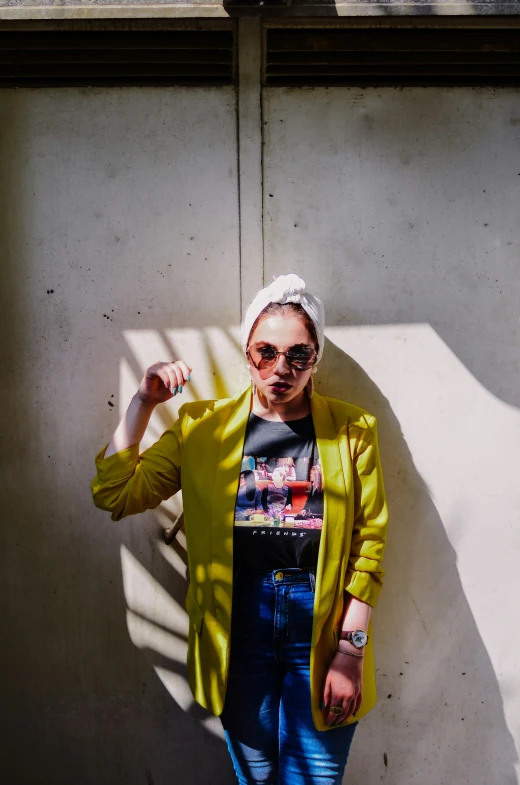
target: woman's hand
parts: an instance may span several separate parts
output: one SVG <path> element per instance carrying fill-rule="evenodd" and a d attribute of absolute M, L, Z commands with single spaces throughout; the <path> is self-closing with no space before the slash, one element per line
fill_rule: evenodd
<path fill-rule="evenodd" d="M 360 706 L 362 698 L 363 657 L 356 657 L 337 653 L 331 663 L 326 677 L 323 697 L 325 720 L 327 724 L 332 726 L 343 724 L 349 717 L 357 712 Z M 334 714 L 330 712 L 330 707 L 342 707 L 342 714 Z"/>
<path fill-rule="evenodd" d="M 157 362 L 148 368 L 141 382 L 137 395 L 142 402 L 151 405 L 159 404 L 171 399 L 177 392 L 182 393 L 182 388 L 187 381 L 191 381 L 190 375 L 192 369 L 184 362 L 179 360 L 174 362 Z"/>
<path fill-rule="evenodd" d="M 181 391 L 185 381 L 190 381 L 191 368 L 181 361 L 167 363 L 159 361 L 148 368 L 137 392 L 133 397 L 126 412 L 113 435 L 112 439 L 105 452 L 105 458 L 140 443 L 147 427 L 155 406 L 168 400 Z"/>

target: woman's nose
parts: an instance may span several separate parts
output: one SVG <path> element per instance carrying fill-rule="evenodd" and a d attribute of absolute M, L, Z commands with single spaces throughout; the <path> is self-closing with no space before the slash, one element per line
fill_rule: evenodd
<path fill-rule="evenodd" d="M 290 370 L 288 365 L 284 354 L 279 354 L 273 370 L 279 375 L 286 373 Z"/>

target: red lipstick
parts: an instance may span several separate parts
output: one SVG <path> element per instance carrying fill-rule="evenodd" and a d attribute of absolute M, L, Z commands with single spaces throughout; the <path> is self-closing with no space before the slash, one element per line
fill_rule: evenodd
<path fill-rule="evenodd" d="M 290 388 L 292 386 L 284 382 L 276 382 L 269 385 L 271 390 L 276 393 L 282 393 L 287 392 Z"/>

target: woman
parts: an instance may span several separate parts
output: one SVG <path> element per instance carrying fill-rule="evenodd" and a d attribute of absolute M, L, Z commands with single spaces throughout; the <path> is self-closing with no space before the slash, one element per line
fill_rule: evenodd
<path fill-rule="evenodd" d="M 239 484 L 235 509 L 235 520 L 248 520 L 250 516 L 261 506 L 261 491 L 256 487 L 255 472 L 252 470 L 245 470 L 240 473 Z"/>
<path fill-rule="evenodd" d="M 297 520 L 308 518 L 323 518 L 323 481 L 321 469 L 318 463 L 311 467 L 310 476 L 309 491 L 304 507 L 296 517 Z"/>
<path fill-rule="evenodd" d="M 169 399 L 190 380 L 191 368 L 183 361 L 157 363 L 149 368 L 110 444 L 96 456 L 98 473 L 92 485 L 95 504 L 111 512 L 114 520 L 154 507 L 181 488 L 181 472 L 190 581 L 186 601 L 189 618 L 188 679 L 196 700 L 221 718 L 239 783 L 340 784 L 356 724 L 375 704 L 375 682 L 370 615 L 379 593 L 384 572 L 381 566 L 387 526 L 387 515 L 374 417 L 356 406 L 313 393 L 312 375 L 324 349 L 323 304 L 307 291 L 303 281 L 293 274 L 280 277 L 258 293 L 244 319 L 242 341 L 253 385 L 236 399 L 190 403 L 180 407 L 178 421 L 139 457 L 139 445 L 154 406 Z M 252 456 L 279 455 L 320 464 L 323 477 L 324 524 L 321 530 L 233 525 L 242 455 Z"/>

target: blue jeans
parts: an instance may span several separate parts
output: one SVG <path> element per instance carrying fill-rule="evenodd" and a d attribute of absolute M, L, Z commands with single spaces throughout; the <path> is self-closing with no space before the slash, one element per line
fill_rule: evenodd
<path fill-rule="evenodd" d="M 221 717 L 226 739 L 238 780 L 243 785 L 262 783 L 266 785 L 341 785 L 348 754 L 357 723 L 318 732 L 313 723 L 310 698 L 310 657 L 315 577 L 312 572 L 295 569 L 285 569 L 254 573 L 242 568 L 236 573 L 233 600 L 230 665 L 224 710 Z"/>

